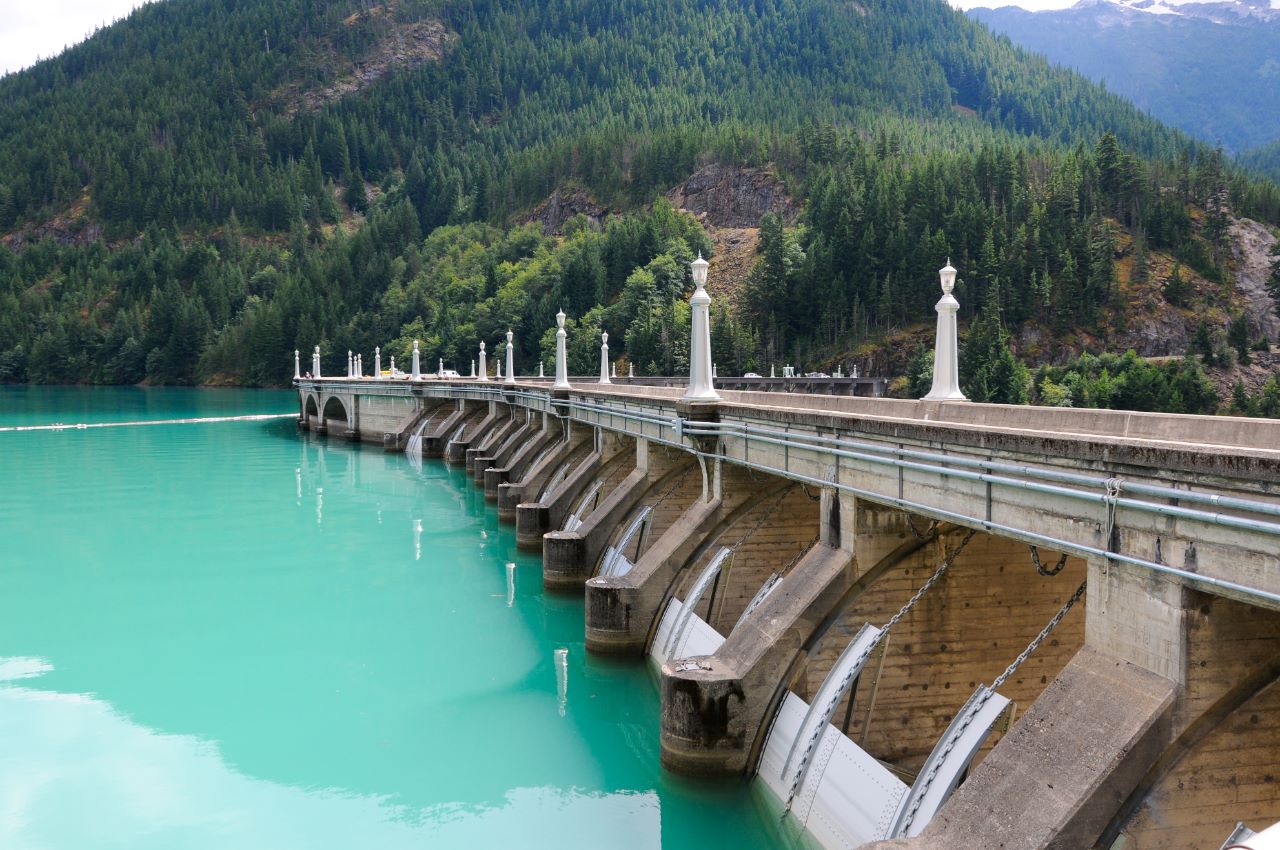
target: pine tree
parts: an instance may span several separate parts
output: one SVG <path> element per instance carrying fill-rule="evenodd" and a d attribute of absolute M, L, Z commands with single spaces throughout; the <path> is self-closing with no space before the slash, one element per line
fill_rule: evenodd
<path fill-rule="evenodd" d="M 1246 316 L 1242 313 L 1233 319 L 1228 328 L 1227 337 L 1228 344 L 1235 349 L 1239 363 L 1246 366 L 1251 362 L 1250 355 L 1250 340 Z"/>

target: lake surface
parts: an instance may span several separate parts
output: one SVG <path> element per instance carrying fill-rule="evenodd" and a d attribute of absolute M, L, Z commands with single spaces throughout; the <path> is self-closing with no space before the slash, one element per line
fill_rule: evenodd
<path fill-rule="evenodd" d="M 696 783 L 663 774 L 658 761 L 658 700 L 653 676 L 641 662 L 604 661 L 584 654 L 582 598 L 543 595 L 539 559 L 516 552 L 513 533 L 459 469 L 296 433 L 292 418 L 30 431 L 32 425 L 151 421 L 295 412 L 297 396 L 286 391 L 0 387 L 0 847 L 10 850 L 249 848 L 433 848 L 773 848 L 794 846 L 758 793 L 746 782 Z"/>

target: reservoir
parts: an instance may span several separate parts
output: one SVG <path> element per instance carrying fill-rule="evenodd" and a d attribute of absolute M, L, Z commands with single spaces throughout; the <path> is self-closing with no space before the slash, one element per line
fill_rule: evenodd
<path fill-rule="evenodd" d="M 588 658 L 583 648 L 583 599 L 543 594 L 538 557 L 517 553 L 513 533 L 460 468 L 297 433 L 293 417 L 236 419 L 296 411 L 296 393 L 224 390 L 4 387 L 0 389 L 0 846 L 11 850 L 253 848 L 756 848 L 794 846 L 759 793 L 744 781 L 692 782 L 662 772 L 658 756 L 658 699 L 653 674 L 643 663 Z"/>

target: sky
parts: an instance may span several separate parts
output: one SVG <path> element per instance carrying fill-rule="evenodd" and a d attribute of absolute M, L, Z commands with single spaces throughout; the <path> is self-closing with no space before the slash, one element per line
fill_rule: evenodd
<path fill-rule="evenodd" d="M 4 9 L 0 19 L 0 74 L 18 70 L 32 65 L 39 59 L 55 56 L 68 47 L 83 40 L 97 28 L 125 16 L 133 9 L 142 4 L 142 0 L 12 0 L 3 4 Z"/>

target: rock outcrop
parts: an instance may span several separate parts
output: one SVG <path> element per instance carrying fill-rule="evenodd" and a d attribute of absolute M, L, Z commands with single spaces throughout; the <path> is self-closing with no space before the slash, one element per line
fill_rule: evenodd
<path fill-rule="evenodd" d="M 691 212 L 705 224 L 729 228 L 757 228 L 761 218 L 767 213 L 779 214 L 788 225 L 796 219 L 799 209 L 778 177 L 770 169 L 712 164 L 699 169 L 683 183 L 667 193 L 666 197 L 677 207 Z"/>

